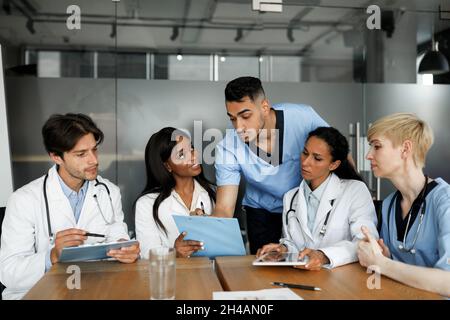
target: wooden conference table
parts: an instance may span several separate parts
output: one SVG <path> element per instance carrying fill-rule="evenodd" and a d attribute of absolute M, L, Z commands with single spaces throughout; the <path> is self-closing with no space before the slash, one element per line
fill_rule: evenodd
<path fill-rule="evenodd" d="M 212 299 L 212 292 L 221 290 L 243 291 L 276 288 L 269 283 L 275 281 L 298 283 L 320 287 L 323 291 L 312 291 L 291 289 L 305 299 L 374 299 L 378 300 L 391 299 L 443 299 L 438 295 L 409 287 L 384 277 L 380 280 L 381 288 L 371 290 L 367 288 L 367 279 L 372 275 L 365 272 L 367 270 L 356 263 L 331 270 L 308 271 L 286 267 L 259 267 L 251 266 L 255 256 L 244 256 L 242 257 L 217 257 L 214 271 L 212 262 L 206 258 L 177 259 L 176 284 L 176 299 L 183 300 L 197 299 L 202 300 Z M 148 260 L 141 260 L 134 264 L 125 264 L 109 261 L 77 263 L 81 270 L 81 289 L 68 289 L 66 283 L 68 278 L 71 274 L 66 273 L 67 267 L 71 264 L 57 264 L 28 292 L 24 299 L 126 299 L 134 300 L 149 299 L 150 294 L 149 287 Z"/>
<path fill-rule="evenodd" d="M 140 260 L 135 264 L 124 264 L 114 261 L 106 261 L 63 264 L 57 264 L 28 292 L 24 298 L 29 300 L 48 299 L 62 299 L 105 300 L 109 299 L 122 300 L 150 300 L 149 273 L 149 265 L 148 260 Z M 205 300 L 212 299 L 212 292 L 223 290 L 212 267 L 213 262 L 206 258 L 199 258 L 177 259 L 176 264 L 176 299 L 183 300 Z M 66 283 L 71 274 L 66 273 L 67 266 L 75 264 L 81 268 L 81 289 L 68 289 Z"/>
<path fill-rule="evenodd" d="M 240 291 L 276 288 L 269 283 L 276 282 L 297 283 L 321 288 L 323 291 L 313 291 L 297 289 L 291 289 L 303 298 L 310 300 L 328 299 L 359 300 L 422 299 L 443 299 L 441 296 L 425 291 L 412 288 L 382 276 L 380 282 L 380 289 L 368 289 L 367 280 L 372 274 L 367 273 L 366 269 L 358 263 L 354 263 L 331 270 L 323 269 L 319 271 L 310 271 L 288 267 L 252 266 L 253 256 L 244 257 L 216 257 L 217 274 L 225 291 Z"/>

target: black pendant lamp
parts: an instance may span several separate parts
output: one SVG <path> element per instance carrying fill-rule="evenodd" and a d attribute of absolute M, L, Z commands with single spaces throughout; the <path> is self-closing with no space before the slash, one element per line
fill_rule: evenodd
<path fill-rule="evenodd" d="M 449 72 L 450 71 L 449 64 L 446 58 L 438 49 L 438 42 L 434 42 L 434 35 L 432 35 L 432 49 L 426 52 L 424 56 L 419 65 L 419 71 L 418 69 L 419 74 L 430 74 L 437 75 Z"/>

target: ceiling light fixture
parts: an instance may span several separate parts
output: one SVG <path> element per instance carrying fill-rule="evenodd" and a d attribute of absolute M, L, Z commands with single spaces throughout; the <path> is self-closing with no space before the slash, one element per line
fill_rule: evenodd
<path fill-rule="evenodd" d="M 26 27 L 28 31 L 32 34 L 35 34 L 36 32 L 36 30 L 34 28 L 34 23 L 32 19 L 28 19 L 26 23 Z"/>
<path fill-rule="evenodd" d="M 440 52 L 439 53 L 438 42 L 434 38 L 434 30 L 432 30 L 432 48 L 426 52 L 419 65 L 419 69 L 418 70 L 419 74 L 430 74 L 437 75 L 449 72 L 450 68 L 449 69 L 449 64 L 446 57 Z"/>
<path fill-rule="evenodd" d="M 293 30 L 292 28 L 288 28 L 287 31 L 287 35 L 286 33 L 287 38 L 291 43 L 295 41 L 295 38 L 293 36 Z"/>
<path fill-rule="evenodd" d="M 236 37 L 234 39 L 235 42 L 239 42 L 243 37 L 243 32 L 242 28 L 238 28 L 236 33 Z"/>
<path fill-rule="evenodd" d="M 5 12 L 7 15 L 11 15 L 11 7 L 10 0 L 4 0 L 3 3 L 2 7 Z"/>
<path fill-rule="evenodd" d="M 116 37 L 117 33 L 117 25 L 114 23 L 112 23 L 111 27 L 112 27 L 110 35 L 111 39 L 112 38 Z"/>
<path fill-rule="evenodd" d="M 178 38 L 179 34 L 179 28 L 178 26 L 174 26 L 172 29 L 172 34 L 170 38 L 171 41 L 175 41 Z"/>

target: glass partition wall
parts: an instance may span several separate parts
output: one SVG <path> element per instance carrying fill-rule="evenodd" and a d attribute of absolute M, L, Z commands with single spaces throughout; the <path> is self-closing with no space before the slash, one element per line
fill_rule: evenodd
<path fill-rule="evenodd" d="M 439 1 L 282 1 L 282 12 L 264 12 L 252 9 L 252 0 L 184 0 L 56 1 L 8 0 L 0 10 L 0 43 L 3 48 L 8 120 L 10 135 L 15 189 L 42 175 L 51 165 L 43 147 L 40 132 L 43 123 L 53 113 L 82 112 L 90 115 L 105 133 L 105 140 L 100 149 L 100 174 L 121 187 L 124 212 L 131 231 L 134 227 L 133 203 L 145 184 L 144 149 L 151 134 L 166 126 L 185 128 L 191 132 L 196 148 L 202 151 L 204 169 L 208 178 L 214 181 L 214 165 L 209 156 L 213 147 L 230 124 L 225 110 L 223 92 L 227 82 L 238 76 L 249 75 L 261 78 L 270 103 L 287 102 L 310 104 L 331 125 L 336 127 L 349 138 L 354 159 L 375 197 L 384 198 L 392 189 L 389 183 L 374 178 L 364 157 L 367 147 L 365 136 L 369 124 L 384 115 L 402 111 L 414 112 L 429 122 L 435 132 L 436 141 L 428 158 L 426 171 L 429 175 L 450 180 L 450 172 L 442 165 L 450 160 L 450 153 L 444 144 L 450 137 L 446 122 L 450 115 L 448 103 L 450 96 L 448 73 L 436 76 L 418 74 L 418 66 L 423 56 L 432 46 L 432 34 L 440 52 L 449 57 L 448 9 Z M 374 16 L 367 10 L 372 3 L 380 9 L 379 21 L 375 11 Z M 237 205 L 236 216 L 240 219 L 242 213 Z M 375 29 L 369 29 L 370 22 L 375 23 Z"/>

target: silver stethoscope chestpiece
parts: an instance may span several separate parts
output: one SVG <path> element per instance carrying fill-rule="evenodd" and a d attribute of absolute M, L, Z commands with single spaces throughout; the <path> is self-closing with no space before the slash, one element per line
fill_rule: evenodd
<path fill-rule="evenodd" d="M 326 227 L 323 226 L 320 231 L 319 234 L 322 236 L 324 236 L 326 232 Z"/>

